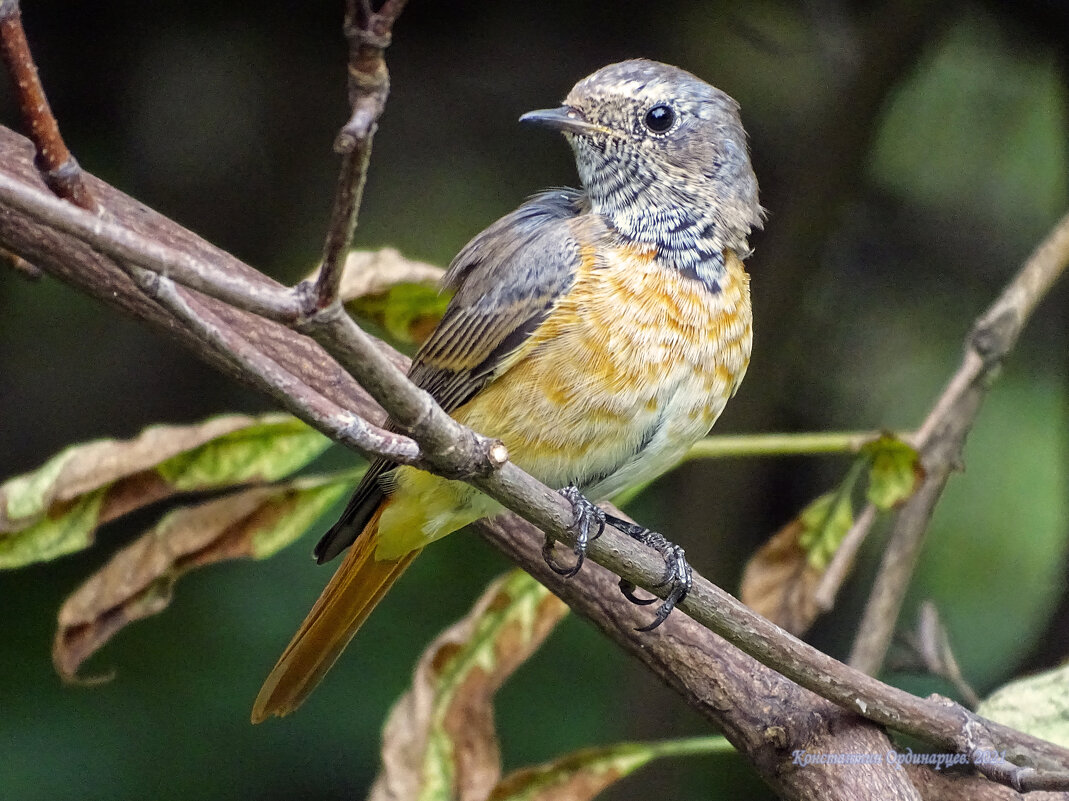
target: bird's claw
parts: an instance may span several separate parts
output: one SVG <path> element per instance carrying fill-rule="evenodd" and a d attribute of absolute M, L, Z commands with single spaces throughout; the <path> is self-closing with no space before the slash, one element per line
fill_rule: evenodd
<path fill-rule="evenodd" d="M 665 571 L 660 581 L 653 586 L 659 587 L 666 586 L 670 588 L 663 602 L 658 609 L 652 622 L 635 630 L 642 632 L 650 631 L 658 627 L 668 616 L 678 603 L 682 602 L 692 587 L 692 571 L 682 548 L 667 540 L 660 534 L 628 521 L 611 516 L 606 516 L 607 522 L 637 541 L 657 551 L 665 561 Z M 642 598 L 635 595 L 636 586 L 631 582 L 621 579 L 620 584 L 621 591 L 628 600 L 638 605 L 648 605 L 656 602 L 658 597 Z"/>
<path fill-rule="evenodd" d="M 576 557 L 575 565 L 569 566 L 558 563 L 553 555 L 553 550 L 556 540 L 548 534 L 542 549 L 543 557 L 548 566 L 556 573 L 567 578 L 575 577 L 584 563 L 588 543 L 598 538 L 603 533 L 607 518 L 603 511 L 583 495 L 575 485 L 569 485 L 558 492 L 571 503 L 575 514 L 575 520 L 572 527 L 576 534 L 576 539 L 572 550 Z M 590 532 L 596 525 L 596 531 Z"/>

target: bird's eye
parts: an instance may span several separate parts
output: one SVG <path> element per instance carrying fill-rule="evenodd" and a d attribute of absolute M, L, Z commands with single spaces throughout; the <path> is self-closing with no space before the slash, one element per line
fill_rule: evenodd
<path fill-rule="evenodd" d="M 675 121 L 676 115 L 673 109 L 666 105 L 657 105 L 648 110 L 643 119 L 644 124 L 652 133 L 663 133 L 669 130 Z"/>

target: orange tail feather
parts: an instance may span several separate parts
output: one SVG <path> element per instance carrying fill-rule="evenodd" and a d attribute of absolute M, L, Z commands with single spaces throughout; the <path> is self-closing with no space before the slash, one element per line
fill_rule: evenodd
<path fill-rule="evenodd" d="M 271 715 L 283 716 L 298 708 L 327 672 L 384 595 L 420 551 L 413 551 L 396 560 L 376 560 L 374 556 L 379 535 L 378 523 L 386 504 L 382 504 L 361 535 L 350 548 L 346 557 L 268 676 L 255 701 L 252 713 L 252 723 L 259 723 Z"/>

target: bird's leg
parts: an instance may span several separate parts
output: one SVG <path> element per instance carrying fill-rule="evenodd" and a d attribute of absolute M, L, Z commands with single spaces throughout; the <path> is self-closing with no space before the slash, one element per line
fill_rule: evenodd
<path fill-rule="evenodd" d="M 678 603 L 684 599 L 692 587 L 692 571 L 682 548 L 667 540 L 660 534 L 638 525 L 611 515 L 605 515 L 605 521 L 628 536 L 658 552 L 665 561 L 665 572 L 661 580 L 654 587 L 669 586 L 669 591 L 651 623 L 636 630 L 644 632 L 653 630 L 663 622 Z M 656 597 L 646 599 L 637 597 L 635 593 L 636 585 L 622 578 L 620 584 L 621 591 L 633 604 L 648 605 L 658 601 Z"/>
<path fill-rule="evenodd" d="M 576 559 L 575 565 L 569 567 L 558 563 L 553 556 L 553 547 L 556 541 L 553 537 L 547 534 L 542 553 L 547 565 L 557 574 L 570 578 L 575 576 L 581 568 L 585 558 L 588 543 L 601 535 L 605 526 L 606 516 L 604 512 L 582 494 L 576 485 L 569 485 L 558 492 L 572 504 L 576 516 L 572 527 L 576 533 L 576 539 L 573 549 Z M 591 529 L 597 528 L 591 536 Z"/>

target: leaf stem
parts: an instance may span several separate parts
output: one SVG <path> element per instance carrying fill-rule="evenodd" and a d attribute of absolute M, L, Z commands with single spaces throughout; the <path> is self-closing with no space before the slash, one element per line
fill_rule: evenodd
<path fill-rule="evenodd" d="M 708 735 L 654 742 L 645 744 L 658 757 L 684 756 L 698 754 L 729 753 L 737 750 L 723 735 Z"/>
<path fill-rule="evenodd" d="M 781 456 L 820 454 L 858 453 L 865 444 L 879 438 L 885 432 L 877 431 L 856 431 L 852 432 L 810 432 L 794 434 L 755 434 L 707 437 L 694 445 L 687 454 L 686 459 L 740 457 Z M 894 433 L 897 438 L 908 442 L 913 438 L 910 432 Z"/>

